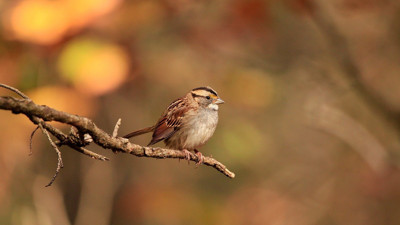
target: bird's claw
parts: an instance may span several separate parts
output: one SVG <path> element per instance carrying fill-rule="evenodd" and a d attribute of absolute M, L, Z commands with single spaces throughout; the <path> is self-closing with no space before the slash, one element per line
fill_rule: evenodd
<path fill-rule="evenodd" d="M 190 156 L 191 152 L 185 149 L 182 150 L 185 155 L 185 159 L 188 160 L 188 165 L 190 161 Z"/>
<path fill-rule="evenodd" d="M 195 150 L 195 153 L 198 159 L 198 163 L 197 161 L 196 165 L 199 165 L 203 163 L 204 161 L 204 157 L 202 153 L 197 150 Z"/>

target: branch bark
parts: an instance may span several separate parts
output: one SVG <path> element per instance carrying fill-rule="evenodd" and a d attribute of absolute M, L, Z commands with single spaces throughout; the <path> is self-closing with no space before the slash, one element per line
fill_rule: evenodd
<path fill-rule="evenodd" d="M 83 138 L 84 134 L 88 134 L 93 138 L 93 142 L 105 149 L 110 149 L 115 152 L 129 153 L 138 157 L 163 158 L 170 158 L 185 159 L 185 155 L 182 151 L 155 147 L 146 147 L 135 144 L 124 138 L 112 136 L 96 126 L 90 119 L 81 116 L 69 114 L 65 112 L 59 111 L 44 105 L 38 105 L 28 98 L 29 99 L 19 99 L 8 96 L 2 96 L 0 99 L 0 109 L 12 111 L 15 114 L 25 114 L 34 124 L 41 125 L 41 120 L 48 121 L 55 121 L 73 126 Z M 67 145 L 89 156 L 103 160 L 109 160 L 105 157 L 97 154 L 83 148 L 85 144 L 83 140 L 71 138 L 55 128 L 48 124 L 42 122 L 42 126 L 59 140 L 59 145 Z M 234 178 L 235 174 L 227 169 L 227 167 L 212 157 L 204 157 L 204 164 L 212 167 L 230 178 Z M 194 154 L 190 154 L 190 160 L 198 163 L 198 157 Z"/>

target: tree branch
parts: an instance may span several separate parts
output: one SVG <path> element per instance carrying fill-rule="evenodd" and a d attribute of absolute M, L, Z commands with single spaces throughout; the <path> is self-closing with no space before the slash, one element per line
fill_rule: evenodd
<path fill-rule="evenodd" d="M 45 121 L 55 121 L 73 126 L 78 130 L 82 137 L 86 134 L 90 135 L 95 143 L 105 149 L 110 149 L 115 152 L 129 153 L 138 157 L 163 158 L 172 158 L 185 159 L 185 155 L 182 151 L 155 147 L 146 147 L 131 143 L 126 139 L 119 137 L 114 137 L 97 127 L 90 119 L 76 115 L 69 114 L 65 112 L 59 111 L 44 105 L 38 105 L 29 99 L 18 99 L 8 96 L 2 96 L 0 99 L 0 109 L 12 111 L 15 114 L 25 114 L 34 124 L 42 124 L 42 126 L 58 139 L 60 145 L 67 145 L 82 153 L 101 160 L 109 160 L 105 157 L 97 154 L 83 148 L 85 144 L 84 141 L 77 138 L 71 138 L 49 124 L 43 123 L 39 123 L 41 119 Z M 227 169 L 223 164 L 211 157 L 204 157 L 204 164 L 212 167 L 230 178 L 234 178 L 235 174 Z M 198 163 L 198 157 L 194 154 L 190 154 L 190 160 Z"/>

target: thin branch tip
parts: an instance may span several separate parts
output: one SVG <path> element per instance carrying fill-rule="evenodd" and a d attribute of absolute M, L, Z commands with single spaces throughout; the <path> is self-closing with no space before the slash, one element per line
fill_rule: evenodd
<path fill-rule="evenodd" d="M 0 83 L 0 87 L 2 87 L 11 91 L 12 91 L 17 94 L 21 97 L 25 99 L 31 100 L 30 99 L 30 98 L 19 90 L 15 88 L 5 84 Z"/>
<path fill-rule="evenodd" d="M 58 147 L 51 138 L 50 135 L 47 130 L 43 127 L 42 123 L 44 123 L 44 121 L 40 121 L 42 122 L 38 125 L 42 131 L 47 137 L 52 147 L 53 147 L 57 154 L 57 166 L 56 171 L 52 179 L 48 185 L 45 187 L 51 186 L 51 185 L 55 180 L 57 176 L 61 169 L 62 168 L 64 167 L 62 159 L 61 152 Z"/>
<path fill-rule="evenodd" d="M 30 136 L 29 147 L 29 156 L 33 155 L 32 144 L 33 146 L 33 139 L 34 135 L 39 128 L 39 126 L 36 126 L 36 127 L 32 132 Z"/>
<path fill-rule="evenodd" d="M 117 137 L 119 128 L 120 128 L 121 122 L 122 121 L 120 117 L 115 125 L 113 132 L 112 137 L 115 138 Z"/>

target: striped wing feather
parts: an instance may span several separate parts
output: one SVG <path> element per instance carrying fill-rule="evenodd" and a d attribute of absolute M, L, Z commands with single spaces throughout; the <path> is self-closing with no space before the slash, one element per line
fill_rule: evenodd
<path fill-rule="evenodd" d="M 157 123 L 153 134 L 151 142 L 147 145 L 152 145 L 156 143 L 166 139 L 170 137 L 181 127 L 182 123 L 182 119 L 184 115 L 188 110 L 189 108 L 186 102 L 182 99 L 178 99 L 171 103 L 170 105 Z"/>

